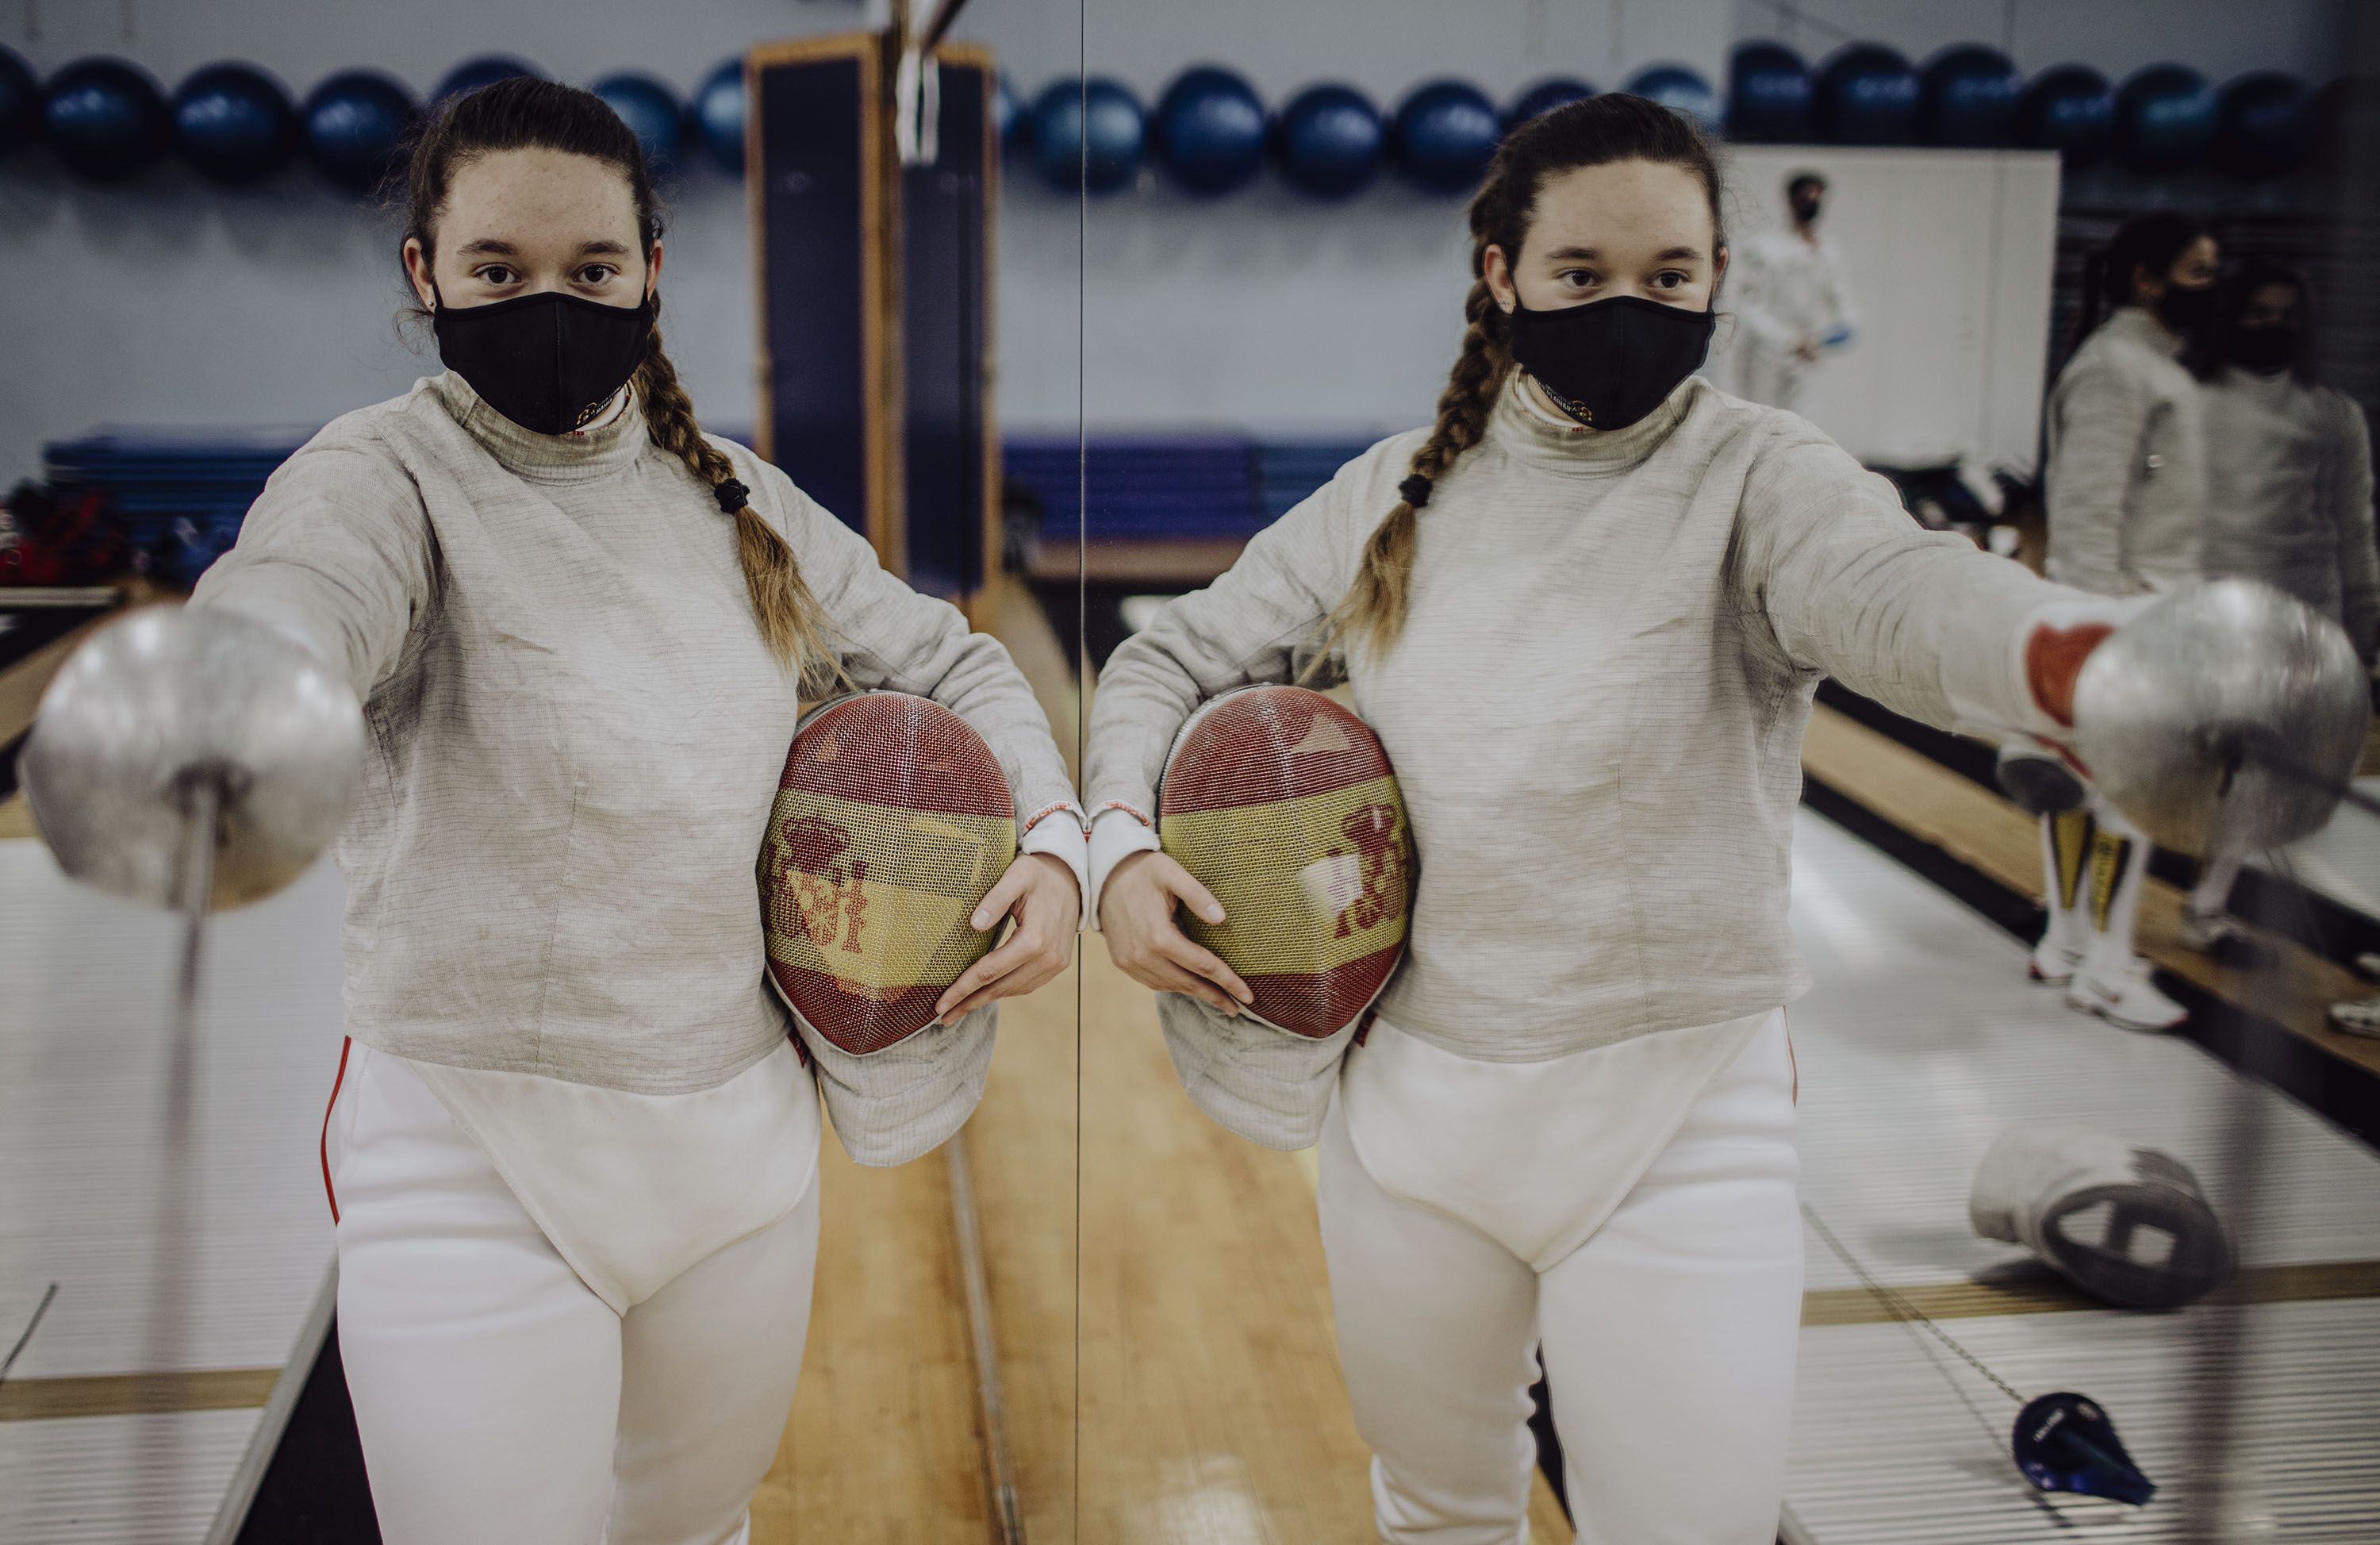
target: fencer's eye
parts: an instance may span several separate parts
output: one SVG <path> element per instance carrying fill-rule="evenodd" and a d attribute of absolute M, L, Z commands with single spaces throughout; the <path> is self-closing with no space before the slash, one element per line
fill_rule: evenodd
<path fill-rule="evenodd" d="M 1597 276 L 1590 270 L 1573 268 L 1561 271 L 1557 276 L 1559 281 L 1575 289 L 1591 288 L 1599 282 Z"/>
<path fill-rule="evenodd" d="M 1690 283 L 1691 276 L 1681 270 L 1664 270 L 1653 277 L 1654 288 L 1664 290 L 1675 290 Z"/>
<path fill-rule="evenodd" d="M 505 264 L 488 264 L 473 270 L 473 277 L 487 285 L 500 286 L 514 283 L 518 275 Z"/>
<path fill-rule="evenodd" d="M 615 265 L 598 263 L 587 265 L 579 271 L 578 277 L 580 283 L 591 286 L 601 286 L 617 274 L 619 270 Z"/>

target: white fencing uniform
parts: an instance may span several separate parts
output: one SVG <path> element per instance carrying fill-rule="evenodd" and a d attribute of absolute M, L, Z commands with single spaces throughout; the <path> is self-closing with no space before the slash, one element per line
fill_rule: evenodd
<path fill-rule="evenodd" d="M 1769 1545 L 1779 1519 L 1803 1278 L 1791 1059 L 1781 1010 L 1740 1020 L 1622 1041 L 1547 1063 L 1499 1064 L 1463 1058 L 1379 1022 L 1349 1060 L 1322 1138 L 1319 1205 L 1341 1358 L 1360 1431 L 1371 1448 L 1378 1527 L 1391 1545 L 1514 1545 L 1523 1539 L 1535 1445 L 1526 1424 L 1540 1339 L 1581 1545 Z"/>
<path fill-rule="evenodd" d="M 1858 322 L 1838 250 L 1822 234 L 1810 240 L 1789 229 L 1755 233 L 1734 250 L 1731 268 L 1733 307 L 1741 327 L 1739 395 L 1756 402 L 1799 413 L 1806 410 L 1809 379 L 1815 362 L 1803 359 L 1795 350 L 1804 338 L 1831 346 L 1846 338 Z"/>
<path fill-rule="evenodd" d="M 339 1339 L 383 1540 L 390 1545 L 722 1545 L 747 1538 L 748 1502 L 779 1447 L 801 1365 L 818 1242 L 817 1102 L 811 1080 L 788 1046 L 722 1087 L 683 1096 L 642 1096 L 522 1075 L 467 1074 L 481 1085 L 457 1102 L 495 1142 L 478 1141 L 423 1076 L 448 1072 L 352 1042 L 326 1125 L 325 1169 L 337 1215 Z"/>

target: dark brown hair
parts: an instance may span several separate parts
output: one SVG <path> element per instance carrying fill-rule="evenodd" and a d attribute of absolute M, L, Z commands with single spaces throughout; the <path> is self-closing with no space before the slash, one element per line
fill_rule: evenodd
<path fill-rule="evenodd" d="M 406 239 L 419 241 L 426 258 L 434 259 L 434 233 L 455 173 L 477 158 L 507 151 L 536 148 L 586 156 L 613 168 L 627 180 L 646 252 L 662 237 L 664 216 L 636 135 L 609 105 L 589 91 L 533 78 L 517 76 L 447 100 L 425 125 L 412 148 L 406 175 Z M 821 612 L 785 539 L 746 501 L 727 511 L 736 523 L 740 562 L 757 619 L 772 654 L 798 675 L 832 660 L 823 638 Z M 632 382 L 652 442 L 679 460 L 713 494 L 736 481 L 731 458 L 703 436 L 656 324 Z"/>
<path fill-rule="evenodd" d="M 1516 264 L 1543 187 L 1551 176 L 1582 167 L 1640 160 L 1686 168 L 1701 180 L 1710 201 L 1715 253 L 1725 247 L 1719 159 L 1711 142 L 1689 118 L 1646 99 L 1621 92 L 1577 100 L 1527 121 L 1503 141 L 1468 210 L 1474 281 L 1465 301 L 1466 333 L 1439 404 L 1433 432 L 1412 459 L 1400 501 L 1380 522 L 1367 541 L 1356 578 L 1327 623 L 1327 649 L 1344 641 L 1383 651 L 1394 643 L 1404 622 L 1421 505 L 1427 504 L 1430 488 L 1483 438 L 1496 398 L 1513 368 L 1507 320 L 1486 280 L 1486 253 L 1492 245 Z"/>
<path fill-rule="evenodd" d="M 2117 308 L 2135 302 L 2135 271 L 2144 268 L 2155 275 L 2168 276 L 2177 261 L 2201 237 L 2211 234 L 2206 225 L 2195 217 L 2173 211 L 2155 211 L 2129 217 L 2119 228 L 2107 247 L 2086 256 L 2082 275 L 2082 295 L 2074 335 L 2077 345 Z"/>
<path fill-rule="evenodd" d="M 2300 337 L 2295 355 L 2288 363 L 2289 373 L 2303 385 L 2318 384 L 2312 354 L 2315 334 L 2313 293 L 2302 271 L 2276 260 L 2260 258 L 2250 261 L 2224 284 L 2213 323 L 2185 351 L 2183 359 L 2200 380 L 2214 383 L 2231 361 L 2231 344 L 2245 310 L 2258 290 L 2276 285 L 2295 292 L 2300 310 Z"/>

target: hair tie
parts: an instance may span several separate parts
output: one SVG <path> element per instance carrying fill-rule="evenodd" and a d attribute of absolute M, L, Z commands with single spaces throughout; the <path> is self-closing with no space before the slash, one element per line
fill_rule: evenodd
<path fill-rule="evenodd" d="M 733 514 L 748 504 L 749 489 L 739 481 L 732 478 L 716 485 L 712 492 L 722 513 Z"/>
<path fill-rule="evenodd" d="M 1417 509 L 1426 506 L 1429 501 L 1434 486 L 1431 479 L 1415 473 L 1404 480 L 1399 486 L 1400 495 L 1410 505 Z"/>

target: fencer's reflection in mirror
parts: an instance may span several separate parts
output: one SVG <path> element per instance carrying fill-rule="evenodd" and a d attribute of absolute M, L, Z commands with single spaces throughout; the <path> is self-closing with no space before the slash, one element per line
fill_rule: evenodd
<path fill-rule="evenodd" d="M 1161 848 L 1156 816 L 1168 746 L 1203 700 L 1249 682 L 1342 683 L 1394 766 L 1419 858 L 1407 957 L 1333 1079 L 1278 1078 L 1255 1140 L 1288 1147 L 1318 1133 L 1320 1219 L 1339 1350 L 1384 1539 L 1515 1537 L 1529 1502 L 1528 1391 L 1540 1344 L 1573 1515 L 1585 1539 L 1769 1541 L 1778 1525 L 1803 1283 L 1793 1063 L 1783 1007 L 1808 985 L 1786 918 L 1802 733 L 1822 675 L 1929 724 L 2065 739 L 2077 672 L 2129 611 L 1912 523 L 1893 490 L 1798 416 L 1730 397 L 1698 377 L 1730 267 L 1718 160 L 1699 128 L 1654 102 L 1616 93 L 1562 105 L 1509 133 L 1472 204 L 1467 328 L 1432 425 L 1378 443 L 1259 535 L 1214 584 L 1168 603 L 1109 660 L 1094 701 L 1086 761 L 1094 904 L 1111 956 L 1135 980 L 1201 1004 L 1219 1043 L 1235 1037 L 1253 987 L 1184 934 L 1179 907 L 1217 924 L 1213 890 Z M 1267 1067 L 1241 1059 L 1251 1103 Z"/>

